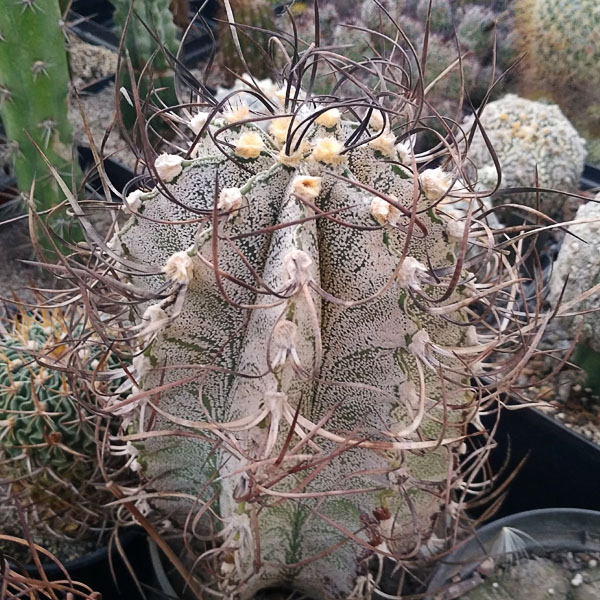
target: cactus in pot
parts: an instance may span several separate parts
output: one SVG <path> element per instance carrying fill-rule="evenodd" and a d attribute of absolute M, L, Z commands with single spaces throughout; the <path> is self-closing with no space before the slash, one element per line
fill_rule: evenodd
<path fill-rule="evenodd" d="M 550 300 L 554 306 L 560 299 L 563 303 L 572 302 L 579 297 L 584 298 L 574 305 L 567 316 L 560 321 L 568 340 L 579 339 L 572 360 L 584 370 L 587 380 L 586 385 L 593 388 L 595 394 L 600 394 L 600 317 L 597 309 L 600 292 L 597 288 L 593 294 L 586 293 L 597 287 L 600 282 L 600 193 L 595 199 L 580 206 L 564 240 L 555 263 L 550 282 Z"/>
<path fill-rule="evenodd" d="M 69 76 L 64 31 L 58 0 L 32 0 L 27 2 L 3 1 L 0 13 L 0 114 L 8 139 L 13 147 L 17 182 L 22 195 L 28 196 L 35 182 L 34 197 L 36 211 L 49 211 L 65 200 L 64 196 L 34 142 L 71 189 L 77 190 L 81 175 L 77 161 L 73 159 L 73 142 L 72 129 L 67 117 Z M 81 238 L 78 226 L 62 212 L 56 212 L 50 220 L 51 227 L 61 237 L 75 241 Z"/>
<path fill-rule="evenodd" d="M 206 542 L 189 561 L 198 569 L 198 588 L 228 598 L 246 599 L 265 588 L 290 587 L 315 598 L 367 598 L 385 586 L 381 578 L 385 561 L 397 566 L 423 562 L 451 542 L 481 460 L 460 465 L 468 424 L 477 424 L 478 409 L 487 392 L 472 379 L 485 372 L 494 379 L 494 370 L 480 361 L 506 340 L 516 356 L 522 339 L 512 335 L 509 317 L 499 338 L 491 326 L 480 335 L 473 324 L 480 319 L 473 309 L 514 283 L 503 268 L 481 283 L 463 265 L 471 223 L 447 207 L 457 195 L 462 201 L 477 196 L 462 184 L 456 185 L 458 169 L 448 153 L 442 166 L 414 167 L 430 158 L 414 155 L 402 113 L 403 93 L 377 95 L 356 85 L 353 96 L 310 98 L 305 91 L 318 49 L 310 48 L 290 63 L 291 78 L 278 87 L 259 80 L 216 105 L 206 102 L 173 116 L 188 128 L 177 153 L 159 155 L 150 169 L 152 180 L 124 197 L 129 219 L 97 257 L 122 279 L 115 282 L 102 273 L 90 294 L 104 296 L 103 285 L 124 295 L 115 301 L 131 306 L 131 323 L 143 350 L 134 366 L 135 392 L 116 407 L 136 410 L 124 436 L 137 445 L 143 478 L 157 491 L 156 506 Z M 515 375 L 508 364 L 500 370 L 503 382 L 509 383 Z"/>
<path fill-rule="evenodd" d="M 539 187 L 571 192 L 575 192 L 583 167 L 586 154 L 585 143 L 557 105 L 528 100 L 509 93 L 502 98 L 486 105 L 480 117 L 480 122 L 493 147 L 501 167 L 502 175 L 501 187 L 493 199 L 496 204 L 515 203 L 528 207 L 536 207 L 538 194 L 534 191 L 507 195 L 502 193 L 502 189 L 522 187 Z M 468 156 L 477 172 L 477 179 L 484 189 L 493 190 L 497 182 L 497 171 L 487 144 L 482 134 L 478 129 L 471 143 Z M 559 193 L 539 192 L 540 210 L 554 218 L 561 216 L 565 197 Z M 476 119 L 470 115 L 464 122 L 465 129 L 472 127 Z"/>
<path fill-rule="evenodd" d="M 106 424 L 90 406 L 100 407 L 94 394 L 108 395 L 118 387 L 119 379 L 104 380 L 98 375 L 91 390 L 82 383 L 82 376 L 112 370 L 115 374 L 120 362 L 112 355 L 102 351 L 98 340 L 83 337 L 84 328 L 80 315 L 40 309 L 31 313 L 21 310 L 0 336 L 0 482 L 5 503 L 7 497 L 16 497 L 23 508 L 35 540 L 49 532 L 62 537 L 82 537 L 91 529 L 103 527 L 108 512 L 101 506 L 111 498 L 97 464 L 97 446 L 106 432 Z M 71 377 L 74 369 L 81 370 L 75 388 Z M 81 337 L 75 348 L 75 334 Z M 77 398 L 86 399 L 88 403 L 79 403 Z"/>

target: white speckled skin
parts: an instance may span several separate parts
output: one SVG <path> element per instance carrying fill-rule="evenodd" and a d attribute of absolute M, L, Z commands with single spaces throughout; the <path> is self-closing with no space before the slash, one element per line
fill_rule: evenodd
<path fill-rule="evenodd" d="M 566 235 L 554 265 L 550 285 L 550 300 L 556 305 L 568 276 L 568 284 L 561 299 L 563 303 L 569 302 L 600 283 L 600 193 L 595 198 L 595 202 L 588 202 L 579 208 L 574 219 L 583 222 L 569 226 L 568 231 L 574 235 Z M 600 353 L 600 312 L 589 312 L 576 318 L 560 319 L 573 340 L 582 320 L 584 324 L 580 340 L 594 350 Z M 582 311 L 598 307 L 600 303 L 600 292 L 596 292 L 568 312 Z"/>
<path fill-rule="evenodd" d="M 500 162 L 502 173 L 501 190 L 511 187 L 536 187 L 536 168 L 539 182 L 537 186 L 571 192 L 575 191 L 583 168 L 586 154 L 585 143 L 557 105 L 527 100 L 511 93 L 498 100 L 490 103 L 485 108 L 480 120 Z M 483 189 L 493 190 L 497 181 L 497 173 L 483 137 L 478 128 L 467 155 L 477 169 L 478 179 Z M 540 193 L 541 210 L 551 216 L 559 216 L 565 197 L 558 194 Z M 495 203 L 518 203 L 532 207 L 536 207 L 536 196 L 535 192 L 506 195 L 497 192 Z M 469 116 L 463 125 L 465 129 L 473 125 L 475 117 Z"/>
<path fill-rule="evenodd" d="M 199 504 L 173 502 L 179 511 L 196 511 L 214 494 L 217 499 L 202 520 L 199 529 L 220 531 L 221 550 L 206 556 L 214 571 L 207 583 L 230 597 L 250 598 L 260 588 L 287 584 L 318 599 L 364 597 L 367 560 L 376 546 L 399 556 L 425 546 L 444 517 L 447 490 L 455 483 L 458 441 L 476 410 L 466 383 L 474 356 L 455 357 L 452 349 L 443 355 L 440 348 L 462 348 L 474 342 L 464 314 L 454 309 L 448 319 L 422 311 L 394 275 L 404 253 L 428 267 L 418 283 L 430 298 L 441 298 L 453 273 L 455 243 L 446 235 L 446 224 L 419 189 L 419 183 L 366 143 L 326 164 L 310 157 L 311 149 L 322 137 L 334 137 L 343 143 L 355 131 L 356 123 L 339 119 L 330 129 L 314 124 L 306 137 L 306 154 L 291 167 L 277 162 L 280 145 L 254 124 L 236 125 L 221 137 L 232 145 L 222 148 L 231 154 L 243 132 L 259 132 L 265 147 L 258 158 L 231 160 L 220 151 L 206 132 L 200 140 L 197 160 L 183 161 L 183 172 L 166 186 L 181 204 L 207 213 L 207 222 L 160 224 L 153 220 L 178 222 L 202 216 L 180 207 L 158 191 L 144 195 L 138 216 L 133 216 L 117 238 L 122 253 L 128 258 L 161 269 L 172 254 L 198 245 L 190 285 L 176 290 L 183 310 L 157 335 L 148 352 L 154 367 L 139 384 L 147 391 L 197 374 L 197 380 L 172 387 L 151 399 L 163 411 L 186 422 L 175 423 L 163 414 L 143 424 L 158 431 L 186 431 L 200 437 L 160 436 L 145 441 L 139 459 L 152 486 L 166 492 L 186 492 L 198 498 Z M 405 213 L 397 219 L 398 227 L 380 224 L 370 213 L 373 195 L 359 183 L 396 198 Z M 218 241 L 213 246 L 215 231 L 209 232 L 214 202 L 223 188 L 242 188 L 245 199 L 235 214 L 218 216 Z M 312 203 L 291 194 L 298 175 L 322 178 L 319 193 Z M 166 286 L 163 275 L 134 279 L 134 284 L 156 291 Z M 422 355 L 416 356 L 407 349 L 418 331 L 429 334 Z M 418 220 L 408 241 L 406 232 L 415 194 Z M 460 285 L 441 306 L 466 298 L 468 287 Z M 296 409 L 299 420 L 281 461 L 275 461 L 284 447 Z M 375 520 L 373 510 L 389 509 L 391 519 Z M 305 444 L 300 442 L 318 422 L 321 428 Z M 315 211 L 332 213 L 331 218 L 315 218 Z M 218 261 L 221 290 L 212 267 Z M 443 269 L 438 282 L 429 269 Z M 420 296 L 421 308 L 435 304 Z M 178 302 L 162 304 L 168 314 Z M 207 423 L 223 424 L 218 432 Z"/>

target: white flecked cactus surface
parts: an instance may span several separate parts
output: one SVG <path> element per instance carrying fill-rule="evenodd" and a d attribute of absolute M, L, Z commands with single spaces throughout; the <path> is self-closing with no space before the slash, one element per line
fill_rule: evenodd
<path fill-rule="evenodd" d="M 536 207 L 536 192 L 523 192 L 519 194 L 502 195 L 501 190 L 511 187 L 538 187 L 574 192 L 583 169 L 586 154 L 585 143 L 557 105 L 528 100 L 513 94 L 509 94 L 485 106 L 480 121 L 496 153 L 502 172 L 500 191 L 495 196 L 495 203 L 518 203 L 531 207 Z M 478 128 L 469 150 L 469 158 L 474 164 L 481 187 L 488 190 L 494 189 L 497 182 L 497 171 L 483 136 Z M 560 216 L 565 196 L 548 192 L 540 192 L 540 205 L 543 212 L 552 216 Z M 475 123 L 474 116 L 465 119 L 464 127 L 469 128 Z"/>
<path fill-rule="evenodd" d="M 132 194 L 127 210 L 134 214 L 110 244 L 126 259 L 154 268 L 154 276 L 130 276 L 130 283 L 164 298 L 143 306 L 138 321 L 147 346 L 136 373 L 140 388 L 153 394 L 135 393 L 138 415 L 131 427 L 145 437 L 138 459 L 151 486 L 172 497 L 170 506 L 181 515 L 203 512 L 194 529 L 218 541 L 201 556 L 205 585 L 229 597 L 250 598 L 259 588 L 288 585 L 315 598 L 367 598 L 378 584 L 377 567 L 385 556 L 395 560 L 423 557 L 442 547 L 458 512 L 451 491 L 464 485 L 457 461 L 467 424 L 475 418 L 478 407 L 469 381 L 486 346 L 479 341 L 467 309 L 477 291 L 474 277 L 457 264 L 456 231 L 466 228 L 443 211 L 443 197 L 454 182 L 452 175 L 437 167 L 414 177 L 406 144 L 397 147 L 389 116 L 373 112 L 363 133 L 348 107 L 286 101 L 285 92 L 269 91 L 275 112 L 266 119 L 235 100 L 219 113 L 190 115 L 190 140 L 196 138 L 188 158 L 160 156 L 154 172 L 164 180 L 152 192 Z M 353 115 L 366 113 L 359 105 Z"/>

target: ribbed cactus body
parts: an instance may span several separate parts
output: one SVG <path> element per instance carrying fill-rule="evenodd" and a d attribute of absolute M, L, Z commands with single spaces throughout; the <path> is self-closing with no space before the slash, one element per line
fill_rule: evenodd
<path fill-rule="evenodd" d="M 553 304 L 557 304 L 560 299 L 563 304 L 572 301 L 600 283 L 600 203 L 600 193 L 593 202 L 588 202 L 579 208 L 574 219 L 577 223 L 570 226 L 564 240 L 555 263 L 550 283 L 550 298 Z M 562 318 L 560 322 L 567 332 L 569 339 L 574 340 L 579 333 L 579 345 L 574 355 L 575 362 L 587 371 L 589 385 L 594 385 L 596 393 L 600 392 L 600 379 L 598 375 L 598 367 L 600 363 L 600 316 L 597 311 L 590 310 L 597 307 L 600 299 L 600 289 L 575 305 L 567 313 L 572 314 L 580 312 L 585 314 Z"/>
<path fill-rule="evenodd" d="M 58 0 L 33 0 L 29 2 L 3 1 L 0 13 L 0 113 L 7 137 L 15 146 L 15 167 L 19 190 L 28 195 L 35 180 L 35 201 L 38 211 L 47 210 L 64 201 L 64 196 L 40 154 L 31 142 L 29 136 L 34 140 L 71 189 L 78 180 L 79 170 L 77 162 L 73 162 L 73 145 L 72 130 L 67 118 L 69 76 L 65 40 Z M 52 224 L 59 234 L 68 235 L 69 223 L 57 217 Z"/>
<path fill-rule="evenodd" d="M 42 311 L 30 315 L 23 312 L 8 333 L 0 337 L 0 478 L 4 487 L 9 483 L 26 511 L 35 511 L 29 521 L 35 529 L 47 527 L 63 534 L 77 534 L 80 523 L 94 523 L 98 491 L 90 479 L 97 468 L 95 431 L 97 416 L 78 405 L 67 373 L 69 340 L 67 324 L 63 313 Z M 85 362 L 92 372 L 101 357 L 98 344 L 86 344 L 79 349 L 80 361 Z M 110 365 L 115 369 L 118 364 L 113 358 Z"/>
<path fill-rule="evenodd" d="M 173 75 L 169 73 L 170 65 L 168 53 L 177 56 L 178 44 L 176 36 L 177 31 L 170 8 L 170 0 L 142 0 L 133 1 L 133 10 L 128 23 L 127 19 L 133 0 L 109 0 L 115 8 L 114 19 L 118 32 L 122 32 L 126 25 L 125 47 L 129 55 L 142 99 L 146 97 L 150 90 L 150 74 L 152 74 L 152 85 L 155 90 L 161 89 L 158 95 L 167 106 L 177 103 Z M 123 102 L 121 106 L 126 124 L 130 126 L 135 120 L 135 113 L 128 103 Z M 131 90 L 130 76 L 126 62 L 122 62 L 121 83 L 126 89 Z M 151 58 L 151 63 L 147 68 L 145 77 L 139 77 Z M 156 40 L 160 40 L 160 45 Z"/>
<path fill-rule="evenodd" d="M 524 59 L 530 71 L 529 75 L 534 77 L 533 85 L 541 86 L 544 91 L 557 93 L 556 101 L 560 99 L 560 88 L 574 87 L 586 89 L 600 86 L 600 71 L 597 66 L 600 61 L 600 16 L 597 0 L 519 0 L 516 4 L 517 25 L 524 48 L 529 54 Z"/>
<path fill-rule="evenodd" d="M 510 94 L 486 105 L 480 120 L 498 158 L 502 172 L 501 190 L 512 187 L 540 187 L 566 191 L 575 191 L 584 164 L 585 154 L 585 143 L 557 105 L 531 101 Z M 469 156 L 477 170 L 478 180 L 484 189 L 494 189 L 497 181 L 497 172 L 483 136 L 478 130 L 469 149 Z M 541 211 L 554 217 L 560 215 L 565 197 L 551 192 L 540 192 Z M 537 194 L 533 192 L 505 195 L 500 192 L 494 197 L 497 203 L 518 203 L 532 207 L 536 206 Z M 463 127 L 467 128 L 473 125 L 474 117 L 467 117 Z"/>
<path fill-rule="evenodd" d="M 224 116 L 233 126 L 213 138 L 226 121 L 219 114 L 207 125 L 191 160 L 165 155 L 156 160 L 157 171 L 180 206 L 157 190 L 128 199 L 136 213 L 112 243 L 128 258 L 166 273 L 132 278 L 134 284 L 157 292 L 169 283 L 173 297 L 146 308 L 143 323 L 148 336 L 156 336 L 147 353 L 151 366 L 138 373 L 143 390 L 164 389 L 145 410 L 140 427 L 187 434 L 149 438 L 139 456 L 145 474 L 159 490 L 190 493 L 201 503 L 216 498 L 201 524 L 203 532 L 216 532 L 219 549 L 206 555 L 206 585 L 248 599 L 260 588 L 288 584 L 317 598 L 363 597 L 374 584 L 366 566 L 374 552 L 420 554 L 437 549 L 453 510 L 441 497 L 455 482 L 458 441 L 476 410 L 467 379 L 478 339 L 459 305 L 473 292 L 468 277 L 446 298 L 441 298 L 455 266 L 456 223 L 431 206 L 450 186 L 451 178 L 439 170 L 427 170 L 418 181 L 400 161 L 393 134 L 374 117 L 358 148 L 342 152 L 359 123 L 342 119 L 336 109 L 315 120 L 317 107 L 308 103 L 299 114 L 313 120 L 304 136 L 288 134 L 288 117 L 238 125 L 235 117 L 250 118 L 243 106 Z M 207 222 L 185 224 L 185 220 L 207 214 Z M 417 219 L 410 237 L 406 232 L 411 212 Z M 432 307 L 442 305 L 452 317 L 445 319 Z M 184 515 L 193 505 L 179 501 Z M 177 383 L 196 374 L 194 382 Z"/>

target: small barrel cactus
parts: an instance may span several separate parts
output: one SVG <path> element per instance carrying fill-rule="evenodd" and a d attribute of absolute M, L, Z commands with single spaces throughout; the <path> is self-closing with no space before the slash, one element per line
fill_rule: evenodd
<path fill-rule="evenodd" d="M 37 211 L 48 211 L 64 201 L 64 196 L 39 151 L 33 144 L 32 139 L 70 188 L 76 190 L 80 180 L 80 173 L 77 162 L 73 160 L 73 138 L 71 126 L 67 118 L 69 83 L 65 34 L 58 0 L 30 0 L 26 2 L 3 1 L 0 11 L 0 113 L 7 137 L 14 149 L 15 168 L 19 189 L 23 195 L 28 196 L 35 181 L 34 198 Z M 56 212 L 51 219 L 52 228 L 62 237 L 74 240 L 80 239 L 79 231 L 63 213 Z"/>
<path fill-rule="evenodd" d="M 502 195 L 502 189 L 514 187 L 539 187 L 571 192 L 575 190 L 584 165 L 585 153 L 585 142 L 556 105 L 526 100 L 513 94 L 509 94 L 485 106 L 480 121 L 493 147 L 501 167 L 502 174 L 501 190 L 494 197 L 494 203 L 517 203 L 531 207 L 536 207 L 537 196 L 535 192 L 525 192 L 518 194 Z M 497 174 L 492 157 L 482 134 L 478 128 L 469 149 L 468 157 L 477 171 L 478 180 L 483 189 L 492 190 L 497 184 Z M 540 192 L 541 211 L 555 218 L 561 214 L 564 196 L 549 192 Z M 463 125 L 466 130 L 475 125 L 475 117 L 469 116 Z"/>
<path fill-rule="evenodd" d="M 561 317 L 561 324 L 568 333 L 567 337 L 573 341 L 578 335 L 578 346 L 575 351 L 574 361 L 586 371 L 589 385 L 594 388 L 596 393 L 600 393 L 600 312 L 592 310 L 598 308 L 600 296 L 600 193 L 593 202 L 588 202 L 579 208 L 574 220 L 575 224 L 570 226 L 560 249 L 550 280 L 550 300 L 555 305 L 561 300 L 563 304 L 574 301 L 579 297 L 585 296 L 580 302 L 576 302 L 567 314 L 583 313 L 577 316 Z M 595 288 L 594 294 L 588 292 Z"/>
<path fill-rule="evenodd" d="M 23 311 L 0 338 L 0 478 L 4 486 L 8 485 L 26 511 L 32 513 L 29 523 L 35 530 L 48 529 L 60 535 L 80 536 L 86 527 L 102 524 L 102 503 L 111 499 L 111 494 L 101 490 L 102 477 L 98 471 L 96 456 L 97 439 L 94 434 L 99 416 L 86 410 L 76 400 L 69 375 L 73 358 L 91 373 L 108 359 L 101 354 L 98 342 L 88 341 L 79 345 L 75 357 L 69 349 L 73 341 L 72 322 L 62 312 L 44 310 L 29 314 Z M 97 382 L 95 390 L 108 394 L 115 384 Z M 114 358 L 109 360 L 113 369 L 119 365 Z"/>

